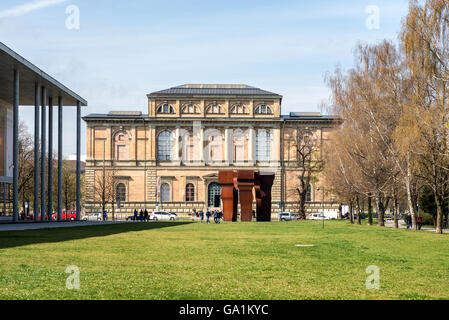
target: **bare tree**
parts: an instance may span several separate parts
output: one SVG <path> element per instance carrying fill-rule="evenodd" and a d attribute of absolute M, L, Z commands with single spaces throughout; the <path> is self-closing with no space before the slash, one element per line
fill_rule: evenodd
<path fill-rule="evenodd" d="M 319 151 L 321 146 L 320 138 L 316 136 L 316 131 L 306 127 L 296 127 L 293 139 L 293 147 L 296 153 L 295 162 L 298 169 L 298 174 L 299 186 L 293 191 L 297 192 L 298 198 L 299 215 L 300 219 L 306 219 L 306 208 L 307 196 L 311 191 L 311 183 L 316 180 L 316 176 L 322 169 L 322 162 L 319 155 Z"/>

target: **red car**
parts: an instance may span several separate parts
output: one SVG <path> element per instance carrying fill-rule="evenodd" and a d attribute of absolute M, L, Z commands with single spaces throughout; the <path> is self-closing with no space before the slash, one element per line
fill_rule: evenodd
<path fill-rule="evenodd" d="M 75 221 L 77 217 L 77 211 L 75 210 L 63 210 L 61 217 L 62 220 L 65 221 Z M 56 213 L 55 212 L 52 216 L 52 220 L 55 221 L 57 221 L 58 214 Z"/>

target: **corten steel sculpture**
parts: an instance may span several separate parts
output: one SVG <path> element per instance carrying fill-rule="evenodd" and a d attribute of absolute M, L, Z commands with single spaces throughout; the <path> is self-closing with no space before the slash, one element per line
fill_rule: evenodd
<path fill-rule="evenodd" d="M 237 200 L 238 198 L 237 191 L 234 187 L 234 178 L 235 172 L 231 170 L 227 171 L 219 171 L 219 183 L 222 189 L 221 197 L 223 202 L 223 217 L 225 221 L 230 222 L 237 222 Z"/>
<path fill-rule="evenodd" d="M 255 185 L 257 208 L 257 222 L 271 222 L 272 195 L 272 188 L 275 177 L 275 174 L 262 174 L 258 172 L 255 172 Z"/>
<path fill-rule="evenodd" d="M 240 199 L 241 211 L 241 222 L 252 222 L 253 189 L 255 189 L 257 208 L 257 221 L 266 222 L 271 221 L 271 199 L 272 201 L 271 191 L 275 176 L 274 174 L 261 174 L 257 171 L 251 170 L 247 170 L 235 171 L 230 170 L 219 172 L 219 183 L 222 189 L 223 211 L 223 216 L 225 221 L 237 222 L 238 202 Z"/>
<path fill-rule="evenodd" d="M 241 210 L 241 222 L 252 222 L 252 213 L 253 193 L 253 189 L 255 184 L 254 179 L 255 181 L 255 171 L 251 170 L 241 170 L 237 172 L 237 180 Z"/>

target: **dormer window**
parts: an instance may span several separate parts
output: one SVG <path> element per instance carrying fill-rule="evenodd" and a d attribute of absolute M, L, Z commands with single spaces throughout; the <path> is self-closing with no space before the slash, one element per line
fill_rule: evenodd
<path fill-rule="evenodd" d="M 249 114 L 249 111 L 247 107 L 243 105 L 234 105 L 231 109 L 231 114 L 238 114 L 245 115 Z"/>
<path fill-rule="evenodd" d="M 199 107 L 193 104 L 187 104 L 183 106 L 182 110 L 182 114 L 199 114 L 201 113 Z"/>
<path fill-rule="evenodd" d="M 175 113 L 174 109 L 171 105 L 167 104 L 162 104 L 162 105 L 158 107 L 157 112 L 159 114 L 173 114 Z"/>
<path fill-rule="evenodd" d="M 268 106 L 264 104 L 260 104 L 262 105 L 257 106 L 255 110 L 255 114 L 260 115 L 272 115 L 273 113 L 271 107 Z"/>
<path fill-rule="evenodd" d="M 206 114 L 224 114 L 224 110 L 222 106 L 221 105 L 217 105 L 213 104 L 211 105 L 209 105 L 206 110 Z"/>

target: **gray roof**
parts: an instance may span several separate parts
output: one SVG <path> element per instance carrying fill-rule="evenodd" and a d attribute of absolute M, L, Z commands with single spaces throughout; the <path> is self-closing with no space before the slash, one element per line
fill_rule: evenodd
<path fill-rule="evenodd" d="M 35 104 L 35 83 L 38 82 L 41 86 L 45 86 L 47 90 L 47 96 L 55 98 L 62 96 L 64 106 L 76 106 L 78 101 L 83 106 L 87 106 L 87 101 L 52 77 L 2 43 L 0 41 L 0 99 L 12 104 L 13 98 L 13 73 L 14 69 L 19 70 L 19 104 L 23 106 L 30 106 Z M 54 99 L 52 104 L 57 105 L 57 100 Z"/>
<path fill-rule="evenodd" d="M 163 95 L 161 96 L 170 95 L 210 95 L 219 96 L 223 95 L 250 96 L 275 96 L 279 98 L 283 97 L 275 93 L 264 90 L 246 85 L 224 84 L 187 84 L 185 85 L 179 86 L 164 90 L 151 93 L 150 95 Z"/>

